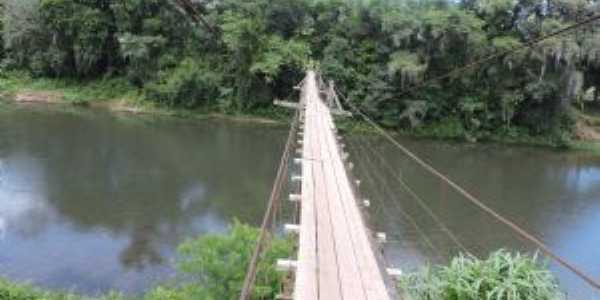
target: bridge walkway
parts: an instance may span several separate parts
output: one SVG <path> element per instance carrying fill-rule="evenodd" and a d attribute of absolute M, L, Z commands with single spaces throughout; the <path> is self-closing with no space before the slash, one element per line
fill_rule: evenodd
<path fill-rule="evenodd" d="M 357 300 L 363 299 L 378 300 L 390 299 L 381 269 L 378 263 L 369 232 L 361 213 L 359 204 L 352 189 L 350 178 L 344 165 L 344 152 L 337 139 L 336 128 L 329 108 L 320 97 L 315 72 L 309 72 L 303 85 L 301 95 L 303 131 L 301 164 L 302 168 L 302 191 L 299 198 L 301 205 L 299 232 L 299 250 L 298 254 L 294 298 L 300 300 L 315 299 L 334 300 L 338 299 Z"/>

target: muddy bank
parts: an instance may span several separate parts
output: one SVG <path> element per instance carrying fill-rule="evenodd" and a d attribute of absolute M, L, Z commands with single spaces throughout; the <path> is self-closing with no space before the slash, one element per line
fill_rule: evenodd
<path fill-rule="evenodd" d="M 72 105 L 85 107 L 105 109 L 117 113 L 142 114 L 149 114 L 204 119 L 209 118 L 230 120 L 230 121 L 280 125 L 284 123 L 274 119 L 249 115 L 231 115 L 214 112 L 174 109 L 158 107 L 148 104 L 142 104 L 132 103 L 132 101 L 127 99 L 116 99 L 93 101 L 71 101 L 65 100 L 64 93 L 57 91 L 23 91 L 10 94 L 8 93 L 0 93 L 0 98 L 19 104 L 43 104 Z"/>

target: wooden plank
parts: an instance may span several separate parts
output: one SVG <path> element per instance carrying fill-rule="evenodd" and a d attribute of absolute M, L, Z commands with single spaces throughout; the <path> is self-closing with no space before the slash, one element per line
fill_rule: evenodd
<path fill-rule="evenodd" d="M 335 129 L 330 108 L 325 105 L 320 98 L 314 72 L 309 72 L 303 86 L 302 101 L 305 107 L 304 120 L 305 126 L 304 139 L 302 145 L 302 175 L 301 216 L 299 248 L 294 299 L 299 300 L 325 299 L 329 300 L 344 299 L 364 299 L 383 300 L 390 299 L 385 286 L 384 279 L 371 244 L 370 236 L 360 210 L 359 205 L 354 195 L 340 154 L 341 150 L 334 133 Z"/>
<path fill-rule="evenodd" d="M 314 181 L 314 175 L 315 161 L 307 158 L 312 155 L 313 142 L 309 137 L 313 135 L 314 130 L 312 126 L 306 126 L 306 118 L 309 118 L 306 110 L 303 115 L 305 119 L 303 146 L 302 171 L 302 177 L 303 175 L 300 219 L 299 250 L 298 257 L 298 268 L 296 276 L 294 299 L 298 300 L 307 299 L 318 299 L 317 239 L 316 237 L 317 231 L 316 227 Z M 307 95 L 305 92 L 301 101 L 304 105 L 308 102 Z"/>
<path fill-rule="evenodd" d="M 330 218 L 334 225 L 334 240 L 337 246 L 338 273 L 339 273 L 343 299 L 364 299 L 366 295 L 362 285 L 362 281 L 356 258 L 347 217 L 345 215 L 343 204 L 344 200 L 340 183 L 336 175 L 340 171 L 335 169 L 334 161 L 338 153 L 336 149 L 331 149 L 332 144 L 328 141 L 331 130 L 326 122 L 325 116 L 328 112 L 327 107 L 320 101 L 316 101 L 319 117 L 316 121 L 317 123 L 319 143 L 321 146 L 321 156 L 323 160 L 322 170 L 325 181 L 326 199 L 321 199 L 328 202 L 330 209 Z"/>
<path fill-rule="evenodd" d="M 316 230 L 314 206 L 315 205 L 314 192 L 314 179 L 313 174 L 314 162 L 306 159 L 302 159 L 302 171 L 303 175 L 300 220 L 300 224 L 298 263 L 298 269 L 296 275 L 295 293 L 294 295 L 295 299 L 318 299 L 318 292 L 317 277 L 318 279 L 317 266 Z M 303 145 L 305 155 L 310 155 L 311 141 L 306 139 Z M 311 128 L 305 128 L 305 132 L 311 131 Z"/>
<path fill-rule="evenodd" d="M 348 220 L 347 225 L 350 229 L 355 252 L 357 257 L 356 261 L 360 269 L 367 299 L 385 299 L 389 297 L 384 283 L 384 279 L 377 263 L 377 261 L 367 228 L 361 213 L 358 202 L 355 198 L 351 187 L 349 177 L 344 167 L 341 157 L 338 154 L 333 161 L 335 166 L 333 169 L 338 171 L 338 175 L 339 185 L 342 187 L 345 201 L 343 203 L 346 214 Z M 328 130 L 328 141 L 333 152 L 340 153 L 341 149 L 337 143 L 333 130 Z M 330 129 L 335 127 L 333 120 L 328 113 L 324 117 Z"/>
<path fill-rule="evenodd" d="M 308 75 L 306 92 L 308 99 L 307 108 L 307 125 L 313 128 L 309 137 L 313 146 L 311 153 L 313 159 L 319 162 L 319 166 L 314 169 L 316 213 L 317 222 L 318 274 L 319 299 L 342 299 L 337 256 L 337 251 L 336 242 L 333 230 L 334 223 L 331 217 L 331 212 L 329 204 L 326 200 L 327 194 L 327 188 L 324 176 L 322 170 L 324 161 L 321 155 L 321 146 L 319 139 L 320 130 L 317 125 L 320 117 L 317 110 L 318 100 L 316 84 L 314 73 Z"/>

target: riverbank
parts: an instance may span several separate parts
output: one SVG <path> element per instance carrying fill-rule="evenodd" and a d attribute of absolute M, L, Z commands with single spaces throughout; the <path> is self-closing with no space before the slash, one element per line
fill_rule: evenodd
<path fill-rule="evenodd" d="M 117 113 L 146 114 L 180 117 L 192 119 L 225 119 L 233 121 L 278 125 L 284 125 L 288 123 L 290 116 L 289 110 L 276 107 L 255 109 L 250 112 L 229 111 L 210 106 L 192 109 L 165 107 L 146 99 L 142 93 L 123 78 L 115 78 L 83 82 L 70 80 L 41 78 L 33 79 L 26 73 L 9 73 L 0 78 L 0 100 L 23 104 L 47 104 L 70 105 L 105 109 Z M 512 145 L 523 145 L 589 152 L 595 155 L 600 155 L 600 117 L 575 111 L 576 122 L 573 137 L 539 136 L 529 135 L 526 130 L 517 127 L 493 132 L 474 132 L 465 129 L 458 120 L 449 119 L 435 124 L 429 124 L 413 129 L 401 129 L 393 131 L 400 136 L 440 140 L 453 140 L 472 143 L 481 142 L 488 142 Z M 348 120 L 340 119 L 339 124 L 340 130 L 356 133 L 374 133 L 368 124 L 354 119 Z"/>
<path fill-rule="evenodd" d="M 555 136 L 533 135 L 529 134 L 526 129 L 515 127 L 508 129 L 502 129 L 494 132 L 484 131 L 470 131 L 465 129 L 459 121 L 452 119 L 437 123 L 424 125 L 420 127 L 411 129 L 407 128 L 395 130 L 390 130 L 391 133 L 398 136 L 429 140 L 441 140 L 472 143 L 492 143 L 516 146 L 530 146 L 555 149 L 562 151 L 584 151 L 596 155 L 600 155 L 600 117 L 597 117 L 575 111 L 576 125 L 572 134 L 559 137 Z M 344 132 L 358 134 L 371 134 L 375 132 L 368 123 L 358 120 L 338 120 L 338 128 Z"/>
<path fill-rule="evenodd" d="M 117 113 L 146 114 L 180 117 L 192 119 L 227 119 L 232 121 L 279 125 L 284 125 L 289 118 L 289 114 L 287 110 L 275 107 L 267 109 L 260 109 L 254 110 L 250 113 L 223 110 L 218 107 L 207 107 L 191 109 L 174 108 L 162 106 L 146 99 L 142 93 L 123 78 L 115 78 L 83 82 L 60 79 L 50 79 L 46 78 L 34 79 L 25 73 L 12 73 L 0 78 L 0 100 L 21 104 L 34 104 L 67 105 L 105 109 Z"/>

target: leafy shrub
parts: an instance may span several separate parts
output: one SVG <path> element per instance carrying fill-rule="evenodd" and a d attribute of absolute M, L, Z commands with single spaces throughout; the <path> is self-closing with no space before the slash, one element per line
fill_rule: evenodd
<path fill-rule="evenodd" d="M 437 122 L 428 124 L 423 126 L 412 129 L 411 133 L 417 136 L 427 137 L 431 137 L 449 139 L 460 139 L 465 138 L 467 134 L 467 130 L 463 125 L 462 121 L 457 118 L 448 118 Z"/>
<path fill-rule="evenodd" d="M 125 298 L 118 294 L 113 293 L 97 298 L 85 297 L 66 293 L 45 291 L 25 284 L 14 284 L 0 279 L 0 299 L 3 300 L 124 300 Z"/>
<path fill-rule="evenodd" d="M 217 300 L 238 299 L 246 273 L 246 269 L 250 261 L 260 230 L 235 221 L 228 234 L 220 234 L 206 235 L 184 242 L 179 248 L 178 272 L 184 284 L 173 286 L 158 286 L 143 296 L 135 298 L 129 298 L 113 292 L 101 297 L 86 297 L 68 293 L 46 291 L 24 284 L 16 284 L 0 279 L 0 300 L 172 300 L 188 300 L 192 299 Z M 282 276 L 275 268 L 276 259 L 287 257 L 292 253 L 292 243 L 288 240 L 273 238 L 264 252 L 258 267 L 253 299 L 274 299 L 282 284 Z"/>
<path fill-rule="evenodd" d="M 156 82 L 146 86 L 145 91 L 148 98 L 171 107 L 176 106 L 183 106 L 187 108 L 192 108 L 215 101 L 220 97 L 220 91 L 219 86 L 220 80 L 220 76 L 213 72 L 209 71 L 207 67 L 190 59 L 184 59 L 174 70 L 161 74 L 161 78 Z"/>
<path fill-rule="evenodd" d="M 555 300 L 564 299 L 564 295 L 560 291 L 556 280 L 551 273 L 545 267 L 538 264 L 537 255 L 532 256 L 517 254 L 511 254 L 503 249 L 491 254 L 486 260 L 480 260 L 474 257 L 461 255 L 453 259 L 449 266 L 426 268 L 420 272 L 406 275 L 400 280 L 400 286 L 415 300 L 478 300 L 483 299 L 506 300 Z"/>
<path fill-rule="evenodd" d="M 207 235 L 195 240 L 188 241 L 181 245 L 179 252 L 182 257 L 177 268 L 192 278 L 191 286 L 201 286 L 205 294 L 211 297 L 207 299 L 238 299 L 246 273 L 259 233 L 257 229 L 235 222 L 229 235 Z M 282 281 L 281 274 L 275 269 L 276 259 L 288 256 L 292 253 L 292 245 L 288 240 L 274 239 L 266 250 L 258 266 L 254 293 L 255 299 L 274 299 L 280 288 Z"/>
<path fill-rule="evenodd" d="M 158 55 L 158 53 L 167 41 L 161 36 L 154 36 L 136 35 L 129 33 L 125 33 L 119 37 L 119 40 L 121 55 L 128 61 L 129 65 L 127 76 L 132 84 L 140 87 L 144 86 L 144 82 L 148 81 L 152 74 L 155 65 L 154 61 Z"/>

